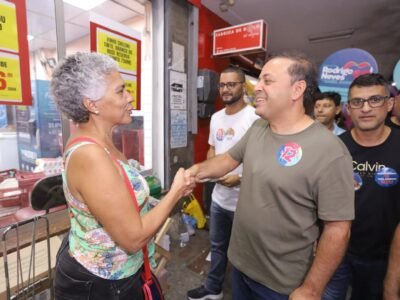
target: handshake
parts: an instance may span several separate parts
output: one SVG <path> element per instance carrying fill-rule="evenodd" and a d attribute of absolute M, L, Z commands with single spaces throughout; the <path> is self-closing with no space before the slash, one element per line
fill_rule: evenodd
<path fill-rule="evenodd" d="M 215 174 L 207 174 L 210 172 L 205 172 L 202 167 L 203 162 L 202 164 L 197 164 L 187 169 L 180 168 L 176 174 L 172 185 L 170 190 L 175 189 L 179 190 L 182 196 L 187 196 L 192 192 L 195 187 L 197 183 L 210 182 L 215 182 L 219 184 L 223 185 L 227 187 L 233 187 L 239 185 L 241 181 L 241 174 L 227 174 L 220 177 L 209 176 Z"/>

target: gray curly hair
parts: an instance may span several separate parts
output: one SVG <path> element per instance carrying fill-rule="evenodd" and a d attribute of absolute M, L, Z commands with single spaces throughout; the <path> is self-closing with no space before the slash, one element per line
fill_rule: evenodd
<path fill-rule="evenodd" d="M 89 112 L 83 104 L 84 96 L 94 101 L 98 101 L 104 96 L 107 87 L 106 76 L 112 72 L 118 70 L 118 65 L 112 58 L 106 55 L 97 53 L 81 53 L 79 52 L 69 56 L 59 63 L 52 74 L 51 87 L 51 94 L 59 109 L 67 118 L 71 119 L 76 123 L 86 123 L 89 119 Z"/>

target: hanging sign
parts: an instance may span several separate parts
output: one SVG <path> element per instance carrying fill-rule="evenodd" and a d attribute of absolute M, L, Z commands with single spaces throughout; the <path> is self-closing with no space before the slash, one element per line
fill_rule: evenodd
<path fill-rule="evenodd" d="M 0 0 L 0 104 L 31 105 L 32 101 L 29 71 L 29 57 L 27 40 L 26 11 L 24 0 L 16 0 L 4 1 Z"/>
<path fill-rule="evenodd" d="M 90 15 L 90 31 L 91 51 L 106 54 L 113 58 L 118 64 L 120 73 L 125 82 L 126 88 L 133 98 L 132 105 L 135 110 L 140 110 L 141 56 L 141 41 L 140 34 L 134 30 L 124 25 L 92 13 Z"/>
<path fill-rule="evenodd" d="M 372 55 L 362 49 L 352 48 L 340 50 L 332 54 L 324 60 L 320 67 L 318 80 L 319 82 L 319 87 L 322 92 L 329 91 L 334 91 L 340 94 L 343 102 L 347 101 L 348 88 L 354 79 L 363 74 L 373 73 L 378 72 L 378 67 L 376 61 Z"/>
<path fill-rule="evenodd" d="M 267 43 L 267 25 L 263 20 L 259 20 L 243 24 L 220 29 L 213 31 L 213 56 L 233 54 L 246 54 L 266 51 Z"/>

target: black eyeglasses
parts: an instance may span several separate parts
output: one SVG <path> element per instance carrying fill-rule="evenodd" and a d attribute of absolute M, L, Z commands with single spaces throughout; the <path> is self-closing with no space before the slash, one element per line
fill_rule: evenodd
<path fill-rule="evenodd" d="M 222 82 L 217 85 L 219 89 L 224 89 L 226 87 L 229 89 L 231 89 L 235 87 L 236 87 L 236 85 L 244 83 L 242 82 L 230 82 L 224 83 Z"/>
<path fill-rule="evenodd" d="M 366 99 L 362 98 L 353 98 L 349 100 L 348 99 L 348 104 L 350 107 L 351 108 L 355 109 L 359 109 L 363 107 L 365 102 L 367 102 L 370 107 L 373 108 L 379 107 L 383 106 L 383 105 L 385 101 L 386 100 L 390 99 L 390 96 L 385 96 L 375 95 L 377 96 L 372 96 Z"/>

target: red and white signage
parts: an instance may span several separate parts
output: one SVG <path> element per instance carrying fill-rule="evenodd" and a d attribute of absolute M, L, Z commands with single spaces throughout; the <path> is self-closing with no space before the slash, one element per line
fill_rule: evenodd
<path fill-rule="evenodd" d="M 266 51 L 267 41 L 267 25 L 263 20 L 259 20 L 243 24 L 216 30 L 213 33 L 213 56 L 241 53 L 252 53 Z"/>

